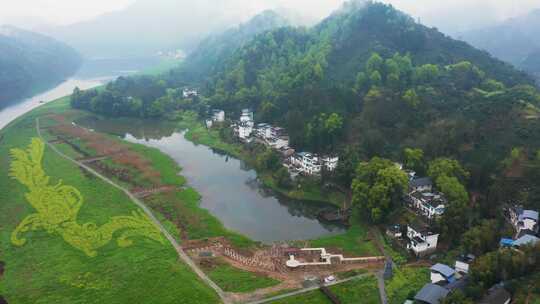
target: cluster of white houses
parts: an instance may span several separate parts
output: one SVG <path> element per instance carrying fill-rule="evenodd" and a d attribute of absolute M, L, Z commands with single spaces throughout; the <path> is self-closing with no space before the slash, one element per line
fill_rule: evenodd
<path fill-rule="evenodd" d="M 539 211 L 527 210 L 519 206 L 515 206 L 508 209 L 507 212 L 508 219 L 514 228 L 516 234 L 511 238 L 502 238 L 500 242 L 501 247 L 516 248 L 516 249 L 522 246 L 531 245 L 535 245 L 540 242 L 540 238 L 538 238 L 539 228 Z"/>
<path fill-rule="evenodd" d="M 420 217 L 430 221 L 444 214 L 447 205 L 447 201 L 443 193 L 435 191 L 432 181 L 429 177 L 416 177 L 415 171 L 405 170 L 409 178 L 409 187 L 408 192 L 404 198 L 405 204 Z M 423 223 L 419 224 L 415 223 L 402 227 L 399 225 L 395 225 L 387 229 L 387 234 L 392 237 L 403 241 L 405 247 L 419 257 L 428 255 L 432 253 L 437 249 L 439 234 L 432 231 L 429 225 Z M 403 169 L 402 164 L 395 164 L 401 169 Z"/>
<path fill-rule="evenodd" d="M 323 171 L 334 171 L 337 167 L 339 160 L 338 156 L 320 156 L 316 154 L 307 152 L 301 152 L 297 153 L 289 144 L 289 137 L 285 129 L 265 123 L 254 124 L 254 113 L 248 109 L 244 109 L 241 113 L 239 120 L 231 125 L 236 137 L 243 142 L 248 143 L 255 142 L 263 144 L 279 152 L 283 158 L 283 164 L 289 171 L 292 177 L 300 175 L 305 175 L 309 176 L 318 175 Z M 213 110 L 210 118 L 206 122 L 207 127 L 211 128 L 215 122 L 225 122 L 225 112 L 222 110 Z"/>

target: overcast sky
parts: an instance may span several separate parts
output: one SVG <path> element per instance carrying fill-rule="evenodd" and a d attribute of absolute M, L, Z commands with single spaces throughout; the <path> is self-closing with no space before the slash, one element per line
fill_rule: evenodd
<path fill-rule="evenodd" d="M 458 31 L 473 27 L 478 27 L 491 22 L 504 19 L 525 13 L 534 8 L 540 8 L 540 0 L 416 0 L 382 0 L 391 3 L 410 14 L 421 19 L 423 23 L 449 31 Z M 54 24 L 66 24 L 89 19 L 97 15 L 121 9 L 135 0 L 0 0 L 0 23 L 27 23 L 35 26 L 43 23 Z M 311 17 L 322 18 L 342 4 L 343 0 L 214 0 L 227 3 L 228 9 L 247 16 L 266 8 L 289 8 Z M 185 0 L 178 0 L 179 3 Z"/>

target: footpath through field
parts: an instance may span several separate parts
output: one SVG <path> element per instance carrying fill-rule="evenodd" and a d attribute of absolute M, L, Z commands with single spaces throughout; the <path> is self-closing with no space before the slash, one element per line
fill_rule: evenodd
<path fill-rule="evenodd" d="M 208 285 L 216 292 L 223 302 L 227 304 L 230 303 L 226 293 L 205 274 L 190 258 L 181 247 L 176 240 L 165 228 L 162 224 L 155 216 L 149 207 L 148 207 L 128 190 L 118 185 L 108 178 L 102 175 L 93 169 L 79 161 L 71 158 L 63 153 L 50 143 L 43 138 L 40 129 L 39 118 L 36 118 L 36 130 L 39 137 L 45 143 L 57 154 L 61 157 L 73 163 L 99 178 L 114 187 L 125 193 L 138 207 L 142 209 L 145 213 L 161 231 L 177 252 L 181 260 L 185 263 Z"/>

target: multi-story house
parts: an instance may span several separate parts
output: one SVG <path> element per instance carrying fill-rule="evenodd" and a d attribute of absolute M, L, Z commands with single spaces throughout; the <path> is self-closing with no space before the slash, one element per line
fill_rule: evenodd
<path fill-rule="evenodd" d="M 418 256 L 423 256 L 431 253 L 436 250 L 438 241 L 439 234 L 434 233 L 430 232 L 428 228 L 422 228 L 411 225 L 408 225 L 407 230 L 407 237 L 409 241 L 407 245 L 407 249 L 411 250 Z"/>
<path fill-rule="evenodd" d="M 435 193 L 429 192 L 414 191 L 408 195 L 407 199 L 411 208 L 416 209 L 419 214 L 428 218 L 428 219 L 432 219 L 442 215 L 445 211 L 447 201 L 442 193 L 436 192 Z"/>

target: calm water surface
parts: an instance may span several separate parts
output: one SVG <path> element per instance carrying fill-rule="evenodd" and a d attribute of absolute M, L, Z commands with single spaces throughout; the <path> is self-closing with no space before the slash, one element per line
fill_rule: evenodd
<path fill-rule="evenodd" d="M 83 79 L 69 79 L 55 87 L 45 92 L 23 100 L 0 110 L 0 130 L 18 117 L 35 108 L 43 104 L 40 102 L 49 102 L 65 96 L 70 95 L 75 87 L 78 87 L 83 90 L 99 86 L 112 78 L 109 77 L 103 77 L 105 78 Z"/>
<path fill-rule="evenodd" d="M 156 122 L 125 120 L 106 121 L 106 120 L 85 119 L 77 123 L 102 132 L 119 135 L 132 142 L 156 148 L 172 157 L 183 169 L 182 173 L 188 181 L 202 196 L 201 206 L 209 211 L 223 222 L 226 227 L 246 235 L 255 240 L 265 242 L 310 239 L 340 233 L 344 231 L 343 227 L 319 222 L 315 216 L 321 211 L 332 207 L 311 202 L 286 199 L 267 189 L 258 182 L 256 172 L 239 160 L 220 153 L 202 145 L 196 145 L 185 139 L 182 132 L 176 130 L 171 126 Z"/>

